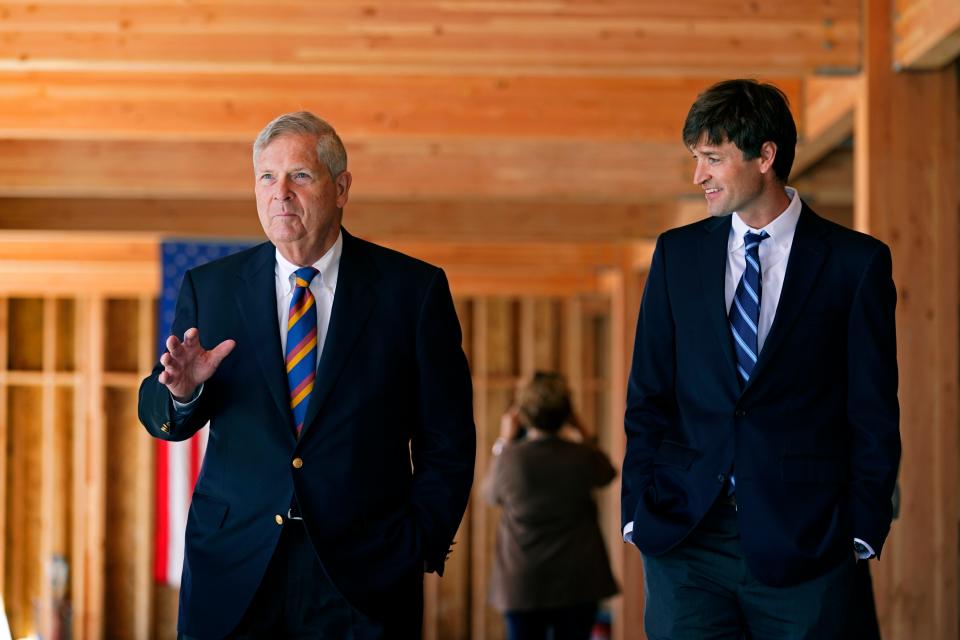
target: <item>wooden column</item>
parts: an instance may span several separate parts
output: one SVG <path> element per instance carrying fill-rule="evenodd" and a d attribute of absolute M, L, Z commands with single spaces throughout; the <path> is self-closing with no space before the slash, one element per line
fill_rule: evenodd
<path fill-rule="evenodd" d="M 881 627 L 885 638 L 956 638 L 958 633 L 957 606 L 957 522 L 958 282 L 957 259 L 958 209 L 957 74 L 953 65 L 935 72 L 893 72 L 890 1 L 868 0 L 865 5 L 865 43 L 864 76 L 855 119 L 855 225 L 890 244 L 898 292 L 897 325 L 903 455 L 900 474 L 902 508 L 880 561 L 872 564 Z"/>
<path fill-rule="evenodd" d="M 6 532 L 8 520 L 8 465 L 7 456 L 9 437 L 8 401 L 8 386 L 5 379 L 0 386 L 0 531 Z M 6 377 L 8 366 L 9 314 L 9 301 L 5 297 L 0 299 L 0 376 Z M 5 535 L 3 542 L 0 546 L 0 594 L 6 591 L 3 587 L 6 583 L 7 558 L 6 554 L 7 544 Z M 0 603 L 6 607 L 6 601 Z"/>
<path fill-rule="evenodd" d="M 137 433 L 135 440 L 135 450 L 139 471 L 136 475 L 136 501 L 134 521 L 135 559 L 133 604 L 135 627 L 135 638 L 149 639 L 154 617 L 153 564 L 155 525 L 154 518 L 155 444 L 152 438 L 145 437 L 138 427 L 135 417 L 131 416 L 131 423 L 125 427 Z M 154 300 L 152 295 L 142 295 L 137 302 L 137 371 L 142 372 L 150 371 L 156 361 L 155 324 Z M 129 392 L 133 406 L 139 387 L 140 373 L 133 373 Z"/>
<path fill-rule="evenodd" d="M 631 364 L 637 317 L 653 244 L 645 241 L 639 244 L 625 256 L 621 269 L 604 273 L 603 286 L 610 296 L 611 313 L 610 368 L 610 418 L 614 435 L 610 453 L 616 465 L 622 466 L 626 443 L 623 420 L 625 410 L 627 381 Z M 646 637 L 643 630 L 643 614 L 645 598 L 641 555 L 635 547 L 622 541 L 620 530 L 620 485 L 611 496 L 610 516 L 614 521 L 612 529 L 618 533 L 608 541 L 612 564 L 621 587 L 621 595 L 613 602 L 613 637 L 617 640 L 638 640 Z"/>
<path fill-rule="evenodd" d="M 77 331 L 84 331 L 85 355 L 82 380 L 77 391 L 82 398 L 84 419 L 76 421 L 81 430 L 74 438 L 75 488 L 74 518 L 75 522 L 74 622 L 73 627 L 76 638 L 91 640 L 104 637 L 104 568 L 106 513 L 106 422 L 103 409 L 104 333 L 104 298 L 94 294 L 80 306 L 85 312 Z"/>

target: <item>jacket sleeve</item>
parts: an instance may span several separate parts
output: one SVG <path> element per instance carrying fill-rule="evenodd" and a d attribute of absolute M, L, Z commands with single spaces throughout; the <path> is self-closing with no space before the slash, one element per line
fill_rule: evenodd
<path fill-rule="evenodd" d="M 896 292 L 892 277 L 892 263 L 889 249 L 881 244 L 870 258 L 855 292 L 849 319 L 847 364 L 848 370 L 847 417 L 852 428 L 850 500 L 852 515 L 853 535 L 867 542 L 878 555 L 889 530 L 892 517 L 892 501 L 901 451 L 899 429 L 898 378 L 895 323 Z"/>
<path fill-rule="evenodd" d="M 652 461 L 665 432 L 676 412 L 674 383 L 675 369 L 675 332 L 667 283 L 663 235 L 657 241 L 641 304 L 637 324 L 632 363 L 628 383 L 625 419 L 626 447 L 622 473 L 621 514 L 621 528 L 633 520 L 637 505 L 651 482 Z"/>
<path fill-rule="evenodd" d="M 169 389 L 157 380 L 164 368 L 158 362 L 149 376 L 142 381 L 139 392 L 138 415 L 141 422 L 152 436 L 169 441 L 181 441 L 189 438 L 207 423 L 209 419 L 204 394 L 200 395 L 189 414 L 182 417 L 175 416 Z M 185 276 L 179 293 L 172 334 L 182 338 L 186 330 L 197 325 L 196 296 L 192 278 L 189 270 Z"/>
<path fill-rule="evenodd" d="M 427 570 L 442 574 L 443 565 L 465 510 L 474 476 L 476 438 L 473 414 L 472 381 L 462 344 L 461 330 L 445 275 L 438 268 L 428 287 L 420 308 L 416 337 L 420 420 L 411 442 L 413 469 L 412 502 L 415 516 L 423 541 L 423 556 Z"/>

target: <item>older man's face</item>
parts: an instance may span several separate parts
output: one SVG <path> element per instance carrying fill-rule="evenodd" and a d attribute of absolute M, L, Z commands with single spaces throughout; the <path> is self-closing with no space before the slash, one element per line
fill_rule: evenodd
<path fill-rule="evenodd" d="M 342 207 L 347 203 L 351 179 L 349 172 L 345 171 L 335 178 L 331 178 L 328 168 L 318 159 L 316 151 L 317 137 L 312 135 L 286 134 L 272 140 L 254 159 L 256 199 L 259 219 L 266 235 L 289 261 L 302 265 L 310 264 L 320 257 L 336 241 L 342 218 Z"/>

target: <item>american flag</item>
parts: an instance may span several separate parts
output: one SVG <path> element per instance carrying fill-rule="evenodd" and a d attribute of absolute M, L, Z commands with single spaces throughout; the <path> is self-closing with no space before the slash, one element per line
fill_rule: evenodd
<path fill-rule="evenodd" d="M 156 441 L 155 550 L 155 580 L 161 583 L 179 586 L 181 577 L 185 526 L 193 488 L 200 471 L 209 428 L 205 427 L 193 437 L 183 442 Z M 247 248 L 251 244 L 180 240 L 171 240 L 162 242 L 162 284 L 158 328 L 158 357 L 166 351 L 165 343 L 174 319 L 177 298 L 184 274 L 189 269 Z"/>

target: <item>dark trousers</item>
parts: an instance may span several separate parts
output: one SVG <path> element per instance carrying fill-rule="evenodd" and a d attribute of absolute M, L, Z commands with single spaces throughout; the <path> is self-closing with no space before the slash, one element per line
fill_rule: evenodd
<path fill-rule="evenodd" d="M 858 562 L 855 569 L 854 585 L 851 606 L 847 621 L 847 630 L 843 637 L 851 640 L 880 640 L 881 638 L 877 616 L 870 572 L 870 562 Z"/>
<path fill-rule="evenodd" d="M 851 541 L 850 560 L 818 578 L 791 587 L 771 587 L 754 579 L 744 560 L 734 507 L 718 503 L 712 507 L 701 523 L 680 545 L 660 557 L 644 556 L 646 596 L 645 627 L 649 640 L 740 640 L 744 638 L 758 640 L 845 639 L 844 631 L 852 594 L 855 565 Z"/>
<path fill-rule="evenodd" d="M 329 579 L 317 557 L 302 522 L 290 520 L 285 523 L 277 547 L 254 597 L 239 624 L 228 637 L 235 640 L 316 639 L 355 640 L 387 637 L 384 629 L 353 608 L 340 594 Z"/>
<path fill-rule="evenodd" d="M 578 640 L 589 640 L 596 615 L 597 603 L 565 607 L 549 608 L 526 611 L 507 611 L 505 615 L 509 640 Z"/>

